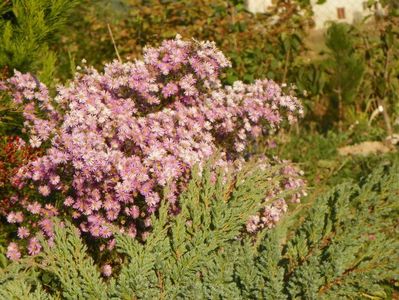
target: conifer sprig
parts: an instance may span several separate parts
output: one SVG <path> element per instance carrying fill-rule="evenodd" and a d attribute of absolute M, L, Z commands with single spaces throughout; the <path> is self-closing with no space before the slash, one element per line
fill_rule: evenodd
<path fill-rule="evenodd" d="M 181 196 L 182 212 L 175 217 L 170 216 L 167 204 L 163 204 L 157 215 L 152 218 L 153 230 L 144 244 L 123 234 L 117 234 L 117 246 L 125 261 L 113 277 L 105 283 L 93 262 L 85 253 L 85 248 L 71 224 L 57 228 L 53 247 L 46 246 L 42 254 L 36 258 L 36 268 L 32 268 L 32 258 L 15 262 L 0 274 L 0 295 L 10 297 L 29 297 L 33 299 L 46 299 L 58 293 L 67 299 L 75 299 L 95 297 L 99 299 L 310 299 L 355 299 L 368 298 L 383 299 L 391 296 L 386 288 L 387 284 L 398 279 L 398 247 L 396 223 L 399 216 L 399 169 L 397 165 L 380 167 L 362 184 L 345 183 L 334 188 L 329 192 L 316 200 L 299 226 L 288 230 L 281 224 L 274 229 L 263 233 L 259 244 L 241 230 L 249 215 L 257 209 L 258 198 L 269 187 L 261 180 L 268 172 L 249 164 L 237 174 L 219 172 L 216 180 L 211 180 L 212 174 L 206 169 L 202 176 L 194 176 L 186 192 Z M 38 280 L 43 272 L 51 275 L 58 284 L 46 286 L 46 292 Z"/>

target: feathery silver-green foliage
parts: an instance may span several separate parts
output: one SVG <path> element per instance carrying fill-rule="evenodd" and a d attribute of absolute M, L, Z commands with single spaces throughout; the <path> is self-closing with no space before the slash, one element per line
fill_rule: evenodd
<path fill-rule="evenodd" d="M 20 263 L 14 263 L 0 273 L 0 291 L 10 299 L 25 296 L 32 299 L 45 299 L 51 296 L 69 299 L 262 299 L 377 299 L 390 297 L 383 288 L 389 280 L 398 280 L 398 262 L 397 220 L 399 216 L 399 166 L 382 166 L 360 185 L 347 183 L 337 186 L 325 195 L 317 199 L 296 228 L 289 229 L 283 224 L 272 230 L 260 233 L 257 237 L 250 237 L 242 233 L 242 228 L 249 216 L 257 210 L 257 205 L 270 187 L 266 179 L 271 171 L 256 168 L 252 164 L 245 166 L 237 175 L 218 173 L 216 184 L 212 182 L 208 167 L 202 177 L 194 176 L 187 190 L 181 198 L 182 212 L 172 219 L 168 214 L 166 204 L 161 208 L 158 216 L 153 218 L 153 231 L 144 244 L 121 234 L 117 235 L 118 250 L 125 260 L 120 269 L 111 280 L 105 281 L 91 259 L 86 254 L 84 245 L 71 224 L 56 229 L 55 247 L 51 248 L 46 246 L 42 254 L 34 260 L 23 259 Z M 46 286 L 47 295 L 37 279 L 43 273 L 52 276 L 56 284 Z"/>

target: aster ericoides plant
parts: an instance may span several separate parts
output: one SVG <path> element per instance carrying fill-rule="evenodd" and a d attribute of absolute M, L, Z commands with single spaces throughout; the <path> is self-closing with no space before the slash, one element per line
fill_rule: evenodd
<path fill-rule="evenodd" d="M 65 198 L 63 209 L 78 223 L 81 231 L 97 239 L 106 239 L 112 244 L 111 224 L 132 236 L 145 237 L 151 225 L 150 216 L 158 209 L 161 199 L 165 199 L 171 203 L 171 213 L 179 213 L 178 197 L 190 177 L 190 171 L 195 164 L 201 165 L 217 152 L 221 154 L 217 165 L 227 166 L 238 160 L 251 138 L 272 133 L 285 122 L 295 122 L 302 113 L 302 106 L 295 97 L 284 93 L 279 85 L 270 80 L 258 80 L 249 85 L 239 82 L 223 87 L 220 80 L 222 70 L 230 66 L 229 60 L 210 42 L 185 41 L 178 37 L 173 40 L 164 41 L 159 48 L 145 48 L 144 59 L 125 63 L 115 61 L 106 65 L 103 73 L 89 67 L 76 74 L 75 78 L 68 86 L 59 86 L 55 97 L 51 98 L 46 87 L 31 75 L 18 73 L 7 81 L 6 87 L 13 95 L 15 101 L 24 105 L 25 126 L 29 133 L 31 147 L 38 147 L 44 143 L 48 146 L 44 155 L 20 169 L 15 179 L 20 188 L 30 182 L 36 185 L 39 193 L 44 197 L 48 197 L 53 193 L 62 193 Z M 269 160 L 265 166 L 277 163 L 288 165 L 280 175 L 282 180 L 274 195 L 265 195 L 265 209 L 246 227 L 251 231 L 272 226 L 287 209 L 285 199 L 276 199 L 275 194 L 285 190 L 300 190 L 303 184 L 297 171 L 286 162 L 277 160 Z M 297 202 L 302 192 L 295 192 L 292 201 Z M 169 190 L 166 195 L 161 193 L 167 185 Z M 268 203 L 267 199 L 274 199 L 278 202 Z"/>

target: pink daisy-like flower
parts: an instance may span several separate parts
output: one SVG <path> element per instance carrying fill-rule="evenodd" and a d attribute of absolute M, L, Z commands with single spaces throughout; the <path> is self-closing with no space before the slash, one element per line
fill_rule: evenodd
<path fill-rule="evenodd" d="M 40 186 L 38 190 L 40 191 L 38 192 L 44 196 L 48 196 L 50 193 L 50 189 L 47 185 L 43 185 L 41 186 Z"/>
<path fill-rule="evenodd" d="M 39 214 L 41 209 L 41 205 L 37 202 L 33 202 L 35 203 L 30 204 L 27 206 L 27 210 L 33 214 Z"/>
<path fill-rule="evenodd" d="M 53 224 L 51 220 L 47 219 L 44 219 L 40 221 L 39 224 L 40 227 L 47 237 L 53 237 L 54 235 L 53 228 Z"/>
<path fill-rule="evenodd" d="M 68 198 L 67 196 L 64 202 L 64 205 L 70 207 L 68 206 L 72 206 L 74 204 L 74 200 L 73 198 L 69 196 Z"/>
<path fill-rule="evenodd" d="M 22 212 L 16 212 L 15 215 L 15 222 L 18 223 L 22 223 L 24 219 L 24 216 Z"/>
<path fill-rule="evenodd" d="M 21 255 L 17 244 L 13 242 L 11 242 L 8 246 L 6 256 L 11 260 L 15 261 L 20 259 Z"/>
<path fill-rule="evenodd" d="M 24 218 L 23 213 L 21 212 L 10 212 L 7 216 L 7 222 L 11 224 L 18 223 L 22 223 Z"/>
<path fill-rule="evenodd" d="M 127 208 L 125 210 L 126 214 L 132 217 L 133 219 L 137 219 L 139 217 L 140 211 L 138 206 L 134 205 L 130 208 L 131 209 Z"/>
<path fill-rule="evenodd" d="M 22 239 L 28 237 L 30 234 L 29 230 L 26 227 L 22 226 L 18 228 L 18 234 L 17 234 L 20 239 Z"/>
<path fill-rule="evenodd" d="M 102 270 L 102 274 L 107 277 L 111 276 L 112 274 L 112 267 L 108 264 L 107 264 L 103 266 L 101 272 Z"/>
<path fill-rule="evenodd" d="M 171 83 L 171 82 L 164 86 L 163 90 L 162 88 L 162 93 L 165 98 L 169 97 L 176 94 L 178 91 L 178 87 L 175 83 Z"/>
<path fill-rule="evenodd" d="M 35 255 L 39 254 L 42 248 L 42 247 L 36 237 L 29 239 L 28 249 L 28 253 L 31 255 Z"/>
<path fill-rule="evenodd" d="M 53 175 L 55 176 L 51 176 L 50 179 L 50 183 L 54 185 L 57 185 L 60 181 L 60 177 L 57 175 Z"/>
<path fill-rule="evenodd" d="M 11 224 L 16 223 L 15 218 L 15 214 L 14 212 L 10 212 L 7 216 L 7 222 Z"/>

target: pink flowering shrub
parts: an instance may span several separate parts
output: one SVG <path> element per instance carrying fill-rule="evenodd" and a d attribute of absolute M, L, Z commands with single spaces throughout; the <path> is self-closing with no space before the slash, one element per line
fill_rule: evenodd
<path fill-rule="evenodd" d="M 45 155 L 19 169 L 14 182 L 20 188 L 32 183 L 47 202 L 56 194 L 65 197 L 58 209 L 75 220 L 82 232 L 93 238 L 108 241 L 108 247 L 113 248 L 111 224 L 134 237 L 145 238 L 151 225 L 150 217 L 157 209 L 161 200 L 169 201 L 172 213 L 179 213 L 178 197 L 190 178 L 190 171 L 195 164 L 203 165 L 207 159 L 216 154 L 220 155 L 219 165 L 227 165 L 241 157 L 249 141 L 261 135 L 271 134 L 285 122 L 295 122 L 302 113 L 302 107 L 296 98 L 283 92 L 279 85 L 269 80 L 258 80 L 250 86 L 237 81 L 231 86 L 222 87 L 220 79 L 223 69 L 230 66 L 229 60 L 210 42 L 185 41 L 178 38 L 164 41 L 159 48 L 145 48 L 144 59 L 125 63 L 115 61 L 107 65 L 103 74 L 92 68 L 86 68 L 75 76 L 74 80 L 67 85 L 58 87 L 55 97 L 51 97 L 46 87 L 29 74 L 17 73 L 7 81 L 7 89 L 12 92 L 15 101 L 24 105 L 25 126 L 29 134 L 31 147 L 46 146 Z M 247 229 L 252 232 L 264 227 L 271 227 L 288 208 L 283 198 L 271 203 L 266 200 L 275 198 L 275 195 L 265 195 L 265 207 L 248 224 Z M 304 185 L 297 171 L 286 162 L 274 160 L 274 163 L 286 164 L 276 193 L 286 190 L 298 191 L 288 200 L 297 202 L 301 195 L 300 188 Z M 51 227 L 45 215 L 39 224 L 47 237 L 51 238 Z M 31 255 L 41 250 L 32 236 L 27 249 Z M 41 212 L 47 206 L 33 207 L 36 203 L 30 203 L 30 213 Z M 26 238 L 29 232 L 21 227 L 17 231 L 22 238 Z M 9 248 L 15 252 L 16 245 L 12 244 Z M 163 195 L 166 185 L 168 193 Z"/>

